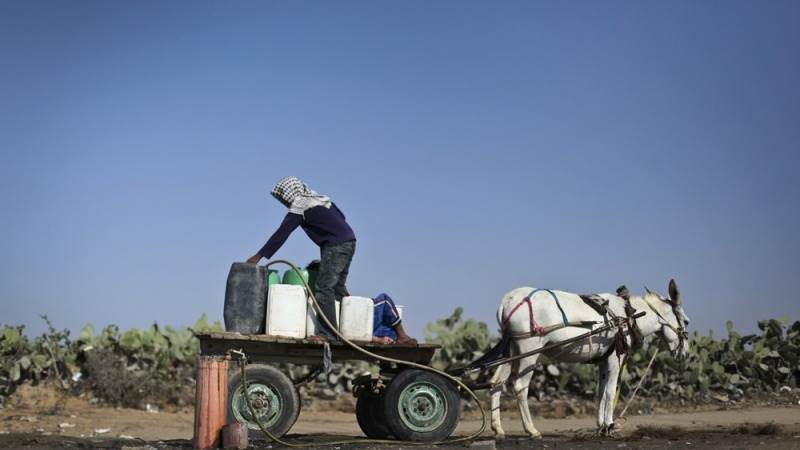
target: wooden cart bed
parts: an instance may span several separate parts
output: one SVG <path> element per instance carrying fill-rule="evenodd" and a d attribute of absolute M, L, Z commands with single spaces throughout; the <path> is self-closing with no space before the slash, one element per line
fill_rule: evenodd
<path fill-rule="evenodd" d="M 322 361 L 323 351 L 322 344 L 303 339 L 298 339 L 264 335 L 249 335 L 232 332 L 202 332 L 196 334 L 200 342 L 202 356 L 222 356 L 230 350 L 243 350 L 248 358 L 254 362 L 273 363 L 318 364 Z M 358 345 L 373 353 L 383 356 L 423 364 L 429 364 L 440 345 L 434 344 L 402 345 L 389 345 L 361 342 L 357 342 Z M 368 361 L 372 359 L 343 342 L 331 343 L 331 354 L 333 362 L 351 360 L 364 360 Z"/>

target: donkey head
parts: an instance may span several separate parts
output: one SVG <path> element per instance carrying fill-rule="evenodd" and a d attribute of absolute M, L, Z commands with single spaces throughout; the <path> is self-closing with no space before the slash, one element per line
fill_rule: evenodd
<path fill-rule="evenodd" d="M 671 279 L 668 286 L 669 298 L 666 298 L 659 294 L 650 290 L 645 286 L 647 293 L 657 298 L 670 306 L 670 313 L 659 317 L 659 321 L 661 324 L 661 333 L 664 337 L 670 350 L 677 358 L 682 359 L 688 355 L 689 347 L 688 334 L 687 330 L 690 320 L 684 311 L 680 292 L 674 279 Z"/>

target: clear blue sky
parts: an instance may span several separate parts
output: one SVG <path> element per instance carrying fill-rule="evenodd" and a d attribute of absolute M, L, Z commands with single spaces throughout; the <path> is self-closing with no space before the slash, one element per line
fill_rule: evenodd
<path fill-rule="evenodd" d="M 413 334 L 463 304 L 467 315 L 494 325 L 496 308 L 503 293 L 522 284 L 581 292 L 612 291 L 622 282 L 638 293 L 644 284 L 664 292 L 670 276 L 678 280 L 695 330 L 723 330 L 727 318 L 744 330 L 754 330 L 756 319 L 783 316 L 799 319 L 800 223 L 800 1 L 740 2 L 205 2 L 3 1 L 0 5 L 0 323 L 25 323 L 33 333 L 44 329 L 38 315 L 47 313 L 58 327 L 165 324 L 188 325 L 203 313 L 221 320 L 225 281 L 230 263 L 252 256 L 277 226 L 286 210 L 268 194 L 273 182 L 285 175 L 297 175 L 339 204 L 359 236 L 349 284 L 354 294 L 373 295 L 385 290 L 406 307 L 407 323 Z M 276 256 L 306 264 L 319 251 L 299 229 Z"/>

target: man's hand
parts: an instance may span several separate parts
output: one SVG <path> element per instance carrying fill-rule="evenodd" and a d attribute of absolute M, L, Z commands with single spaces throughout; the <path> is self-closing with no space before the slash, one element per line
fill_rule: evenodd
<path fill-rule="evenodd" d="M 248 263 L 253 264 L 257 264 L 262 258 L 263 257 L 259 254 L 257 254 L 250 257 L 250 258 L 245 261 Z"/>

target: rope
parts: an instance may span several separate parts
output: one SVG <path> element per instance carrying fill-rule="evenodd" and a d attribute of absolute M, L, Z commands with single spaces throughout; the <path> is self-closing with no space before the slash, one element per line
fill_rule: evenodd
<path fill-rule="evenodd" d="M 443 371 L 425 365 L 378 355 L 367 350 L 347 339 L 326 317 L 313 292 L 304 278 L 300 277 L 320 317 L 328 327 L 340 339 L 355 350 L 373 359 L 428 371 L 444 377 L 455 383 L 467 392 L 478 408 L 481 413 L 482 424 L 478 431 L 464 437 L 436 442 L 404 442 L 403 445 L 431 445 L 448 444 L 469 441 L 481 435 L 486 430 L 486 413 L 476 394 L 461 380 Z M 302 448 L 360 443 L 392 444 L 397 445 L 399 440 L 353 439 L 330 442 L 299 444 L 285 441 L 270 433 L 259 419 L 251 403 L 247 385 L 245 365 L 247 357 L 241 350 L 233 353 L 241 355 L 240 363 L 245 400 L 249 411 L 257 425 L 268 438 L 277 443 L 292 448 Z M 267 269 L 276 264 L 286 264 L 299 273 L 298 267 L 286 260 L 275 260 L 265 265 Z"/>
<path fill-rule="evenodd" d="M 534 289 L 527 297 L 532 299 L 535 294 L 541 291 L 548 292 L 555 302 L 562 316 L 562 319 L 565 326 L 568 326 L 568 320 L 565 312 L 560 303 L 558 298 L 552 290 L 548 289 L 538 289 Z"/>
<path fill-rule="evenodd" d="M 636 397 L 637 394 L 645 379 L 646 379 L 650 372 L 651 367 L 655 359 L 659 352 L 655 351 L 648 364 L 646 368 L 644 373 L 640 379 L 631 395 L 617 419 L 618 420 L 623 419 L 628 408 L 632 402 Z M 618 391 L 617 396 L 618 398 L 620 386 L 618 386 Z"/>

